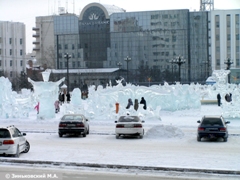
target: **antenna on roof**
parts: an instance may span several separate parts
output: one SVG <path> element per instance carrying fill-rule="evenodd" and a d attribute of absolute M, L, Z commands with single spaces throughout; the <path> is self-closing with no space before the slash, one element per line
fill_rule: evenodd
<path fill-rule="evenodd" d="M 66 13 L 68 13 L 68 0 L 66 0 Z"/>
<path fill-rule="evenodd" d="M 73 0 L 73 14 L 75 14 L 75 1 Z"/>

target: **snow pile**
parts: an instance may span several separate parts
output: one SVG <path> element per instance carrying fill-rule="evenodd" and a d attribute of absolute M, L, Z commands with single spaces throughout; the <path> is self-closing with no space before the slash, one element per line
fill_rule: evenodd
<path fill-rule="evenodd" d="M 146 134 L 146 137 L 151 138 L 157 138 L 155 139 L 164 138 L 172 138 L 176 137 L 181 138 L 185 135 L 184 134 L 181 129 L 178 128 L 171 125 L 157 125 L 159 126 L 155 126 L 148 130 Z"/>

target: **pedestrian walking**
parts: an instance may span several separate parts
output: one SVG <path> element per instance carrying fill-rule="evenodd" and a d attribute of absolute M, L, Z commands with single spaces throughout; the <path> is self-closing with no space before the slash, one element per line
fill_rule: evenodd
<path fill-rule="evenodd" d="M 138 99 L 135 99 L 134 104 L 134 108 L 137 112 L 139 106 Z"/>
<path fill-rule="evenodd" d="M 221 104 L 221 96 L 219 92 L 217 95 L 218 106 L 222 105 Z"/>
<path fill-rule="evenodd" d="M 126 109 L 129 109 L 131 105 L 132 107 L 133 103 L 131 98 L 130 97 L 128 100 L 128 105 L 127 103 Z"/>
<path fill-rule="evenodd" d="M 146 111 L 147 107 L 146 100 L 145 101 L 144 97 L 142 97 L 140 103 L 141 104 L 143 104 L 143 109 L 145 109 Z"/>

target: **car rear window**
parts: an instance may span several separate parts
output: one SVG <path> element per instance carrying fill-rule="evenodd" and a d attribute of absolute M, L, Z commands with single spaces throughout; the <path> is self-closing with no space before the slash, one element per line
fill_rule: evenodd
<path fill-rule="evenodd" d="M 66 115 L 68 116 L 63 116 L 62 119 L 63 121 L 74 120 L 82 121 L 83 119 L 83 117 L 82 116 L 78 116 L 74 115 L 75 116 L 71 115 Z"/>
<path fill-rule="evenodd" d="M 8 130 L 6 129 L 0 129 L 0 138 L 10 138 L 10 134 Z"/>
<path fill-rule="evenodd" d="M 207 119 L 203 119 L 202 124 L 203 125 L 207 125 L 218 126 L 222 126 L 223 124 L 221 119 L 219 118 L 205 118 Z"/>
<path fill-rule="evenodd" d="M 121 122 L 139 122 L 140 121 L 139 117 L 135 116 L 121 116 L 118 121 Z"/>

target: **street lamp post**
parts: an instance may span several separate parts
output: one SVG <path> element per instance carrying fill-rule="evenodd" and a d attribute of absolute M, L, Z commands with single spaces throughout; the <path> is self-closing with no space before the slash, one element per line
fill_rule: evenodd
<path fill-rule="evenodd" d="M 228 61 L 226 61 L 223 63 L 227 65 L 226 70 L 230 70 L 231 64 L 233 64 L 233 63 L 230 59 L 229 57 L 227 60 Z M 228 75 L 228 81 L 230 85 L 230 75 L 231 71 Z"/>
<path fill-rule="evenodd" d="M 120 62 L 118 62 L 117 64 L 118 68 L 119 66 L 118 75 L 120 79 L 120 69 L 122 65 L 122 63 Z"/>
<path fill-rule="evenodd" d="M 174 80 L 173 70 L 173 66 L 174 62 L 173 64 L 174 59 L 173 59 L 169 61 L 172 65 L 172 79 L 171 77 L 172 81 L 172 85 Z"/>
<path fill-rule="evenodd" d="M 67 93 L 69 93 L 69 60 L 71 57 L 72 56 L 67 53 L 65 53 L 64 58 L 68 59 L 67 60 Z"/>
<path fill-rule="evenodd" d="M 131 58 L 127 56 L 127 57 L 123 59 L 127 62 L 127 83 L 128 81 L 128 62 L 132 61 L 131 60 Z"/>
<path fill-rule="evenodd" d="M 178 55 L 180 56 L 176 57 L 177 58 L 169 61 L 169 62 L 173 64 L 177 64 L 179 67 L 179 82 L 181 82 L 181 65 L 185 63 L 186 63 L 186 59 L 185 61 L 182 56 Z"/>

